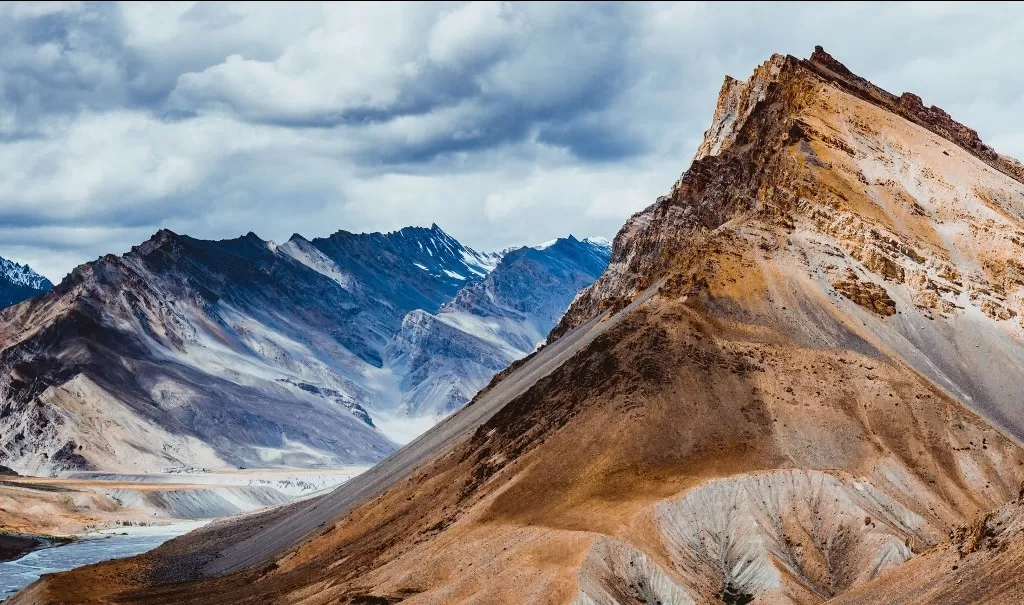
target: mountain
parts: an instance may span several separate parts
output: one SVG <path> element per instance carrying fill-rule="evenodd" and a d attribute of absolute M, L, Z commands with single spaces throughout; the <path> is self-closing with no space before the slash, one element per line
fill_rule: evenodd
<path fill-rule="evenodd" d="M 205 241 L 163 230 L 122 257 L 109 255 L 77 268 L 51 292 L 0 313 L 0 404 L 0 461 L 24 473 L 45 473 L 87 469 L 128 472 L 158 471 L 168 468 L 244 466 L 302 466 L 375 462 L 395 450 L 394 440 L 407 441 L 469 398 L 520 352 L 500 339 L 490 341 L 501 353 L 473 359 L 491 369 L 456 381 L 461 399 L 439 389 L 416 393 L 417 409 L 403 409 L 406 385 L 423 383 L 405 375 L 418 365 L 406 353 L 395 366 L 396 339 L 413 314 L 448 316 L 441 309 L 492 272 L 500 256 L 471 250 L 434 225 L 429 228 L 411 227 L 391 233 L 356 234 L 340 231 L 329 237 L 308 240 L 296 234 L 281 246 L 252 234 L 231 240 Z M 600 269 L 572 256 L 581 251 L 560 246 L 550 256 L 545 285 L 566 283 L 553 289 L 550 302 L 564 312 L 575 293 L 596 279 Z M 418 355 L 432 355 L 433 363 L 446 363 L 447 335 L 436 332 L 417 337 Z M 579 275 L 557 263 L 582 262 Z M 547 317 L 541 328 L 550 329 L 558 317 Z"/>
<path fill-rule="evenodd" d="M 28 265 L 19 264 L 0 257 L 0 308 L 4 308 L 41 294 L 53 287 L 51 282 L 31 269 Z"/>
<path fill-rule="evenodd" d="M 78 469 L 142 472 L 167 468 L 271 464 L 300 465 L 322 461 L 371 462 L 393 451 L 394 445 L 370 424 L 361 403 L 365 395 L 344 379 L 342 374 L 359 370 L 385 320 L 361 303 L 358 295 L 282 253 L 253 234 L 232 240 L 202 241 L 163 230 L 122 257 L 109 255 L 75 269 L 49 293 L 0 312 L 0 364 L 3 376 L 0 433 L 4 465 L 32 474 Z"/>
<path fill-rule="evenodd" d="M 438 418 L 457 410 L 490 381 L 495 373 L 534 351 L 556 324 L 577 294 L 596 280 L 608 263 L 611 246 L 600 240 L 579 240 L 570 235 L 537 247 L 525 247 L 507 251 L 494 270 L 483 279 L 463 288 L 435 314 L 420 310 L 409 313 L 385 353 L 388 363 L 401 378 L 400 387 L 402 392 L 400 414 L 417 418 Z"/>
<path fill-rule="evenodd" d="M 411 227 L 392 233 L 356 234 L 340 231 L 329 237 L 310 242 L 296 234 L 283 246 L 281 251 L 311 268 L 329 277 L 343 287 L 352 287 L 359 291 L 371 293 L 374 300 L 386 306 L 379 320 L 384 322 L 384 332 L 375 334 L 373 350 L 360 352 L 366 361 L 379 367 L 382 362 L 378 348 L 393 334 L 405 314 L 415 309 L 434 311 L 453 297 L 462 287 L 485 276 L 499 260 L 498 255 L 478 252 L 462 245 L 434 224 L 429 228 Z"/>
<path fill-rule="evenodd" d="M 359 339 L 366 342 L 351 349 L 363 360 L 377 367 L 382 365 L 381 349 L 398 329 L 405 314 L 416 309 L 432 312 L 451 299 L 464 286 L 485 276 L 500 259 L 497 254 L 481 253 L 464 246 L 433 223 L 430 228 L 410 227 L 391 233 L 354 234 L 342 230 L 329 237 L 308 241 L 296 234 L 280 247 L 280 251 L 333 281 L 364 303 L 361 312 L 369 315 L 354 323 Z"/>
<path fill-rule="evenodd" d="M 12 599 L 14 603 L 80 602 L 447 603 L 455 602 L 674 603 L 821 603 L 835 598 L 863 602 L 927 602 L 935 594 L 944 602 L 1017 602 L 1015 501 L 1024 481 L 1024 410 L 1018 405 L 1024 374 L 1021 304 L 1024 289 L 1024 182 L 1016 162 L 986 147 L 970 129 L 912 95 L 893 96 L 852 73 L 818 47 L 808 60 L 774 55 L 745 82 L 726 78 L 711 125 L 691 165 L 666 195 L 628 220 L 613 242 L 611 261 L 599 280 L 576 297 L 543 348 L 500 373 L 466 406 L 367 472 L 327 495 L 200 530 L 143 556 L 46 577 Z M 965 572 L 952 568 L 962 551 Z"/>

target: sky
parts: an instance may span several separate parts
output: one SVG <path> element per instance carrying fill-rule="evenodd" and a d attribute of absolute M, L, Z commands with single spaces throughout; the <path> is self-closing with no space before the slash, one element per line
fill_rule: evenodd
<path fill-rule="evenodd" d="M 628 216 L 650 204 L 684 172 L 711 118 L 724 75 L 744 78 L 775 52 L 807 57 L 818 43 L 848 67 L 893 92 L 913 91 L 977 130 L 985 141 L 1003 153 L 1024 158 L 1024 66 L 1019 59 L 1024 32 L 1024 6 L 923 3 L 896 4 L 550 3 L 325 4 L 315 3 L 32 3 L 0 3 L 0 256 L 27 263 L 56 282 L 75 266 L 108 253 L 122 254 L 161 227 L 202 238 L 231 238 L 251 231 L 280 243 L 296 232 L 313 239 L 338 231 L 386 231 L 435 222 L 461 241 L 482 251 L 540 242 L 565 235 L 612 237 Z"/>

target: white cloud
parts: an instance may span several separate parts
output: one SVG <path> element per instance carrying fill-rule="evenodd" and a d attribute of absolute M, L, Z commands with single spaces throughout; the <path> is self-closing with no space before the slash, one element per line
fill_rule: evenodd
<path fill-rule="evenodd" d="M 524 15 L 507 2 L 473 2 L 453 9 L 443 14 L 431 28 L 427 46 L 430 59 L 440 64 L 460 67 L 464 65 L 476 66 L 489 64 L 503 57 L 513 48 L 525 42 L 529 29 Z"/>
<path fill-rule="evenodd" d="M 10 16 L 16 19 L 22 19 L 38 17 L 64 12 L 77 12 L 82 8 L 83 2 L 35 1 L 6 2 Z"/>
<path fill-rule="evenodd" d="M 313 237 L 339 230 L 381 230 L 436 222 L 471 245 L 485 249 L 542 241 L 567 233 L 612 236 L 625 218 L 664 192 L 685 168 L 711 116 L 724 74 L 743 77 L 774 51 L 806 56 L 819 42 L 853 70 L 898 93 L 910 89 L 970 125 L 1005 154 L 1024 155 L 1024 130 L 1017 119 L 1024 105 L 1024 69 L 1015 58 L 1024 30 L 1024 8 L 921 3 L 781 5 L 700 3 L 602 4 L 496 3 L 392 4 L 242 3 L 6 3 L 0 10 L 0 255 L 31 263 L 53 279 L 104 252 L 123 252 L 162 226 L 200 237 L 231 237 L 252 230 L 266 238 L 285 239 L 294 231 Z"/>
<path fill-rule="evenodd" d="M 383 108 L 397 102 L 403 81 L 416 73 L 415 59 L 422 46 L 424 12 L 422 8 L 387 4 L 373 5 L 355 4 L 330 4 L 325 7 L 322 23 L 292 42 L 274 60 L 263 60 L 232 54 L 221 63 L 197 72 L 181 74 L 171 98 L 172 105 L 182 109 L 226 109 L 256 120 L 316 120 L 354 108 Z"/>

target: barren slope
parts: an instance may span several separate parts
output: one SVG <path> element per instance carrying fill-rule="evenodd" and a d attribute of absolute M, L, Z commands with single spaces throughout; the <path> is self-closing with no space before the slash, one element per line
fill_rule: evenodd
<path fill-rule="evenodd" d="M 884 574 L 876 580 L 831 601 L 837 605 L 864 605 L 882 602 L 907 605 L 916 604 L 973 605 L 1000 603 L 1019 603 L 1024 601 L 1024 577 L 1020 574 L 1024 563 L 1024 500 L 1019 499 L 976 520 L 968 525 L 956 528 L 942 544 L 891 573 Z"/>
<path fill-rule="evenodd" d="M 502 375 L 466 408 L 361 477 L 323 498 L 191 534 L 147 556 L 46 578 L 13 600 L 17 603 L 99 600 L 130 603 L 450 603 L 454 602 L 697 603 L 730 602 L 819 603 L 841 595 L 871 594 L 873 579 L 942 542 L 952 530 L 1016 498 L 1024 477 L 1024 417 L 1017 398 L 1024 381 L 1020 318 L 1024 260 L 1024 189 L 1011 161 L 1000 157 L 937 109 L 916 108 L 854 76 L 819 49 L 808 62 L 775 55 L 746 82 L 727 79 L 711 126 L 692 166 L 666 197 L 630 219 L 615 240 L 611 265 L 600 280 L 577 299 L 546 348 Z M 1011 603 L 1009 589 L 985 597 Z"/>

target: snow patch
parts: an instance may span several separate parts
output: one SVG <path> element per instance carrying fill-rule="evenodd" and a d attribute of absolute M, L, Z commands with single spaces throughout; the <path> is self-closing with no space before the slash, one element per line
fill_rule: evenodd
<path fill-rule="evenodd" d="M 464 281 L 468 278 L 456 272 L 444 268 L 444 273 L 453 278 Z"/>
<path fill-rule="evenodd" d="M 354 280 L 352 276 L 341 270 L 336 263 L 307 241 L 292 240 L 276 247 L 276 251 L 284 254 L 301 263 L 311 269 L 331 279 L 350 292 L 354 287 Z"/>
<path fill-rule="evenodd" d="M 471 271 L 481 276 L 489 273 L 495 269 L 502 258 L 503 254 L 499 253 L 480 253 L 468 248 L 464 248 L 461 253 L 463 261 Z"/>
<path fill-rule="evenodd" d="M 384 435 L 399 445 L 405 445 L 434 426 L 441 419 L 430 416 L 409 416 L 378 411 L 370 409 L 370 413 L 374 423 Z"/>

